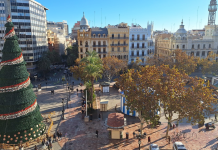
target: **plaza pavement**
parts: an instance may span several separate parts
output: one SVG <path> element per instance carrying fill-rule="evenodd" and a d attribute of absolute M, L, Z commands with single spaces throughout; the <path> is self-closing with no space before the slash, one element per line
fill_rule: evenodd
<path fill-rule="evenodd" d="M 70 108 L 65 111 L 66 120 L 62 120 L 59 126 L 59 131 L 61 131 L 65 137 L 59 142 L 60 146 L 64 149 L 71 150 L 95 150 L 99 149 L 104 150 L 112 150 L 116 149 L 121 150 L 138 150 L 138 143 L 137 139 L 134 139 L 132 133 L 137 131 L 139 128 L 139 122 L 138 118 L 133 117 L 125 115 L 127 119 L 127 125 L 124 129 L 123 134 L 123 140 L 113 140 L 109 139 L 108 131 L 104 124 L 104 120 L 107 116 L 105 114 L 102 120 L 95 119 L 91 122 L 85 123 L 82 118 L 81 107 L 81 95 L 79 94 L 78 96 L 74 93 L 69 104 Z M 161 149 L 172 149 L 173 143 L 177 140 L 172 137 L 176 132 L 185 131 L 187 136 L 186 138 L 182 138 L 178 139 L 185 145 L 188 150 L 206 150 L 215 149 L 218 143 L 216 139 L 218 136 L 217 128 L 213 130 L 211 129 L 206 132 L 205 127 L 199 129 L 196 124 L 194 127 L 187 123 L 179 123 L 178 127 L 169 131 L 169 135 L 171 136 L 171 143 L 169 144 L 164 137 L 166 134 L 167 124 L 165 119 L 165 122 L 163 117 L 163 124 L 156 128 L 150 128 L 148 124 L 144 124 L 143 128 L 143 132 L 147 133 L 146 139 L 142 139 L 141 149 L 147 149 L 151 143 L 148 143 L 147 138 L 149 136 L 151 137 L 151 142 L 159 145 Z M 99 135 L 98 139 L 96 136 L 94 131 L 98 130 Z M 129 139 L 126 139 L 126 132 L 130 133 L 129 134 Z M 114 111 L 110 110 L 107 114 Z M 214 126 L 218 126 L 217 122 Z"/>

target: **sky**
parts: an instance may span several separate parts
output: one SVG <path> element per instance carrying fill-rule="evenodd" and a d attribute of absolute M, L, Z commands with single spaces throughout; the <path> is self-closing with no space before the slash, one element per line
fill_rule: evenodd
<path fill-rule="evenodd" d="M 208 20 L 208 6 L 211 0 L 60 0 L 35 0 L 47 8 L 47 20 L 57 22 L 67 21 L 69 28 L 69 33 L 76 22 L 81 20 L 84 11 L 86 19 L 90 22 L 90 26 L 104 27 L 109 24 L 111 25 L 115 25 L 121 22 L 129 23 L 128 25 L 135 23 L 140 25 L 145 28 L 147 27 L 147 22 L 154 22 L 154 30 L 161 30 L 166 29 L 170 31 L 174 32 L 178 29 L 181 22 L 183 18 L 183 20 L 186 30 L 197 29 L 202 29 L 207 24 Z M 216 22 L 218 21 L 216 16 Z"/>

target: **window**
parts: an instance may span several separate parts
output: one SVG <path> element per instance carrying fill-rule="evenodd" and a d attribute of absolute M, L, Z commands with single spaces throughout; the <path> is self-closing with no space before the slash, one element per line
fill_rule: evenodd
<path fill-rule="evenodd" d="M 120 52 L 120 47 L 117 48 L 118 52 Z"/>
<path fill-rule="evenodd" d="M 101 37 L 99 33 L 98 37 L 100 38 Z"/>
<path fill-rule="evenodd" d="M 203 49 L 205 49 L 205 44 L 203 44 Z"/>
<path fill-rule="evenodd" d="M 120 38 L 120 34 L 118 34 L 118 38 Z"/>
<path fill-rule="evenodd" d="M 106 41 L 103 41 L 103 45 L 106 45 Z"/>
<path fill-rule="evenodd" d="M 94 51 L 96 51 L 96 48 L 93 48 Z"/>
<path fill-rule="evenodd" d="M 95 34 L 93 34 L 94 39 L 95 38 Z"/>
<path fill-rule="evenodd" d="M 139 40 L 140 36 L 141 35 L 137 35 L 137 40 Z"/>
<path fill-rule="evenodd" d="M 126 50 L 126 47 L 123 47 L 123 52 L 127 51 Z"/>
<path fill-rule="evenodd" d="M 114 41 L 112 41 L 112 45 L 114 45 Z"/>
<path fill-rule="evenodd" d="M 185 45 L 184 44 L 182 48 L 185 49 Z"/>
<path fill-rule="evenodd" d="M 143 35 L 143 40 L 145 40 L 145 35 Z"/>
<path fill-rule="evenodd" d="M 177 45 L 177 49 L 179 49 L 179 45 Z"/>
<path fill-rule="evenodd" d="M 137 56 L 139 56 L 139 51 L 137 51 Z"/>
<path fill-rule="evenodd" d="M 82 47 L 80 50 L 81 54 L 83 51 Z"/>
<path fill-rule="evenodd" d="M 103 36 L 105 39 L 105 34 Z"/>
<path fill-rule="evenodd" d="M 114 48 L 112 48 L 112 52 L 114 52 Z"/>
<path fill-rule="evenodd" d="M 205 51 L 202 51 L 202 56 L 205 56 Z"/>
<path fill-rule="evenodd" d="M 199 56 L 199 52 L 198 53 L 197 51 L 196 56 Z"/>
<path fill-rule="evenodd" d="M 112 40 L 114 38 L 114 34 L 112 34 Z"/>
<path fill-rule="evenodd" d="M 209 44 L 209 48 L 211 48 L 211 44 Z"/>
<path fill-rule="evenodd" d="M 132 40 L 134 40 L 134 35 L 132 35 Z"/>
<path fill-rule="evenodd" d="M 134 48 L 134 43 L 132 43 L 132 48 Z"/>
<path fill-rule="evenodd" d="M 194 43 L 192 46 L 192 49 L 194 49 Z"/>
<path fill-rule="evenodd" d="M 98 56 L 101 58 L 101 55 Z"/>
<path fill-rule="evenodd" d="M 96 44 L 96 41 L 93 41 L 93 46 L 97 45 Z"/>
<path fill-rule="evenodd" d="M 88 48 L 86 48 L 86 52 L 88 52 Z"/>
<path fill-rule="evenodd" d="M 198 49 L 200 49 L 200 44 L 198 44 Z"/>
<path fill-rule="evenodd" d="M 105 56 L 107 55 L 103 55 L 103 58 L 107 57 Z"/>
<path fill-rule="evenodd" d="M 98 48 L 98 52 L 101 53 L 101 48 Z"/>
<path fill-rule="evenodd" d="M 137 43 L 137 48 L 139 48 L 139 43 Z"/>
<path fill-rule="evenodd" d="M 82 46 L 82 41 L 80 41 L 80 46 Z"/>
<path fill-rule="evenodd" d="M 142 48 L 144 48 L 144 43 L 142 43 Z"/>
<path fill-rule="evenodd" d="M 120 41 L 118 41 L 118 45 L 120 45 Z"/>
<path fill-rule="evenodd" d="M 144 51 L 142 51 L 142 56 L 144 56 Z"/>
<path fill-rule="evenodd" d="M 103 48 L 103 52 L 106 53 L 106 48 Z"/>
<path fill-rule="evenodd" d="M 126 45 L 126 41 L 125 40 L 123 44 Z"/>
<path fill-rule="evenodd" d="M 88 46 L 88 42 L 86 40 L 85 45 L 86 46 Z"/>
<path fill-rule="evenodd" d="M 98 41 L 98 45 L 101 45 L 101 43 L 102 42 Z"/>
<path fill-rule="evenodd" d="M 83 55 L 80 55 L 82 60 L 83 56 Z"/>
<path fill-rule="evenodd" d="M 80 34 L 80 37 L 83 37 L 83 34 Z"/>
<path fill-rule="evenodd" d="M 124 38 L 126 38 L 126 34 L 124 34 Z"/>

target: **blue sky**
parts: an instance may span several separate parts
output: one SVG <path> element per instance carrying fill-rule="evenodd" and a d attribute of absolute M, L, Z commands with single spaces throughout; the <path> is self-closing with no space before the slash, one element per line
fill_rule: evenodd
<path fill-rule="evenodd" d="M 133 22 L 139 24 L 143 27 L 147 27 L 147 22 L 154 21 L 154 30 L 158 30 L 167 29 L 170 31 L 175 31 L 178 29 L 182 19 L 183 19 L 186 30 L 195 29 L 201 29 L 207 24 L 208 20 L 208 6 L 211 0 L 107 0 L 62 0 L 35 0 L 40 3 L 49 9 L 47 12 L 47 20 L 52 21 L 59 22 L 65 20 L 68 22 L 69 28 L 69 32 L 71 32 L 71 29 L 76 22 L 81 20 L 84 10 L 85 16 L 93 27 L 94 23 L 94 10 L 95 12 L 95 26 L 101 27 L 101 17 L 102 19 L 102 27 L 106 26 L 105 25 L 105 16 L 106 18 L 106 25 L 109 24 L 114 25 L 119 23 L 119 13 L 120 15 L 120 22 L 125 22 L 129 25 Z M 100 14 L 102 9 L 102 15 Z"/>

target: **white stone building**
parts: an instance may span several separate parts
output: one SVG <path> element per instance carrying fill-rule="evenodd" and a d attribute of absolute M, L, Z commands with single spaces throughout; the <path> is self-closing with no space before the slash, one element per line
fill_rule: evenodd
<path fill-rule="evenodd" d="M 141 65 L 145 65 L 146 57 L 149 57 L 153 55 L 154 53 L 154 48 L 153 31 L 153 23 L 149 24 L 148 22 L 147 27 L 148 28 L 142 28 L 141 26 L 137 25 L 132 25 L 129 29 L 129 59 L 128 63 L 130 64 L 133 60 L 135 63 L 137 56 L 142 61 Z"/>

